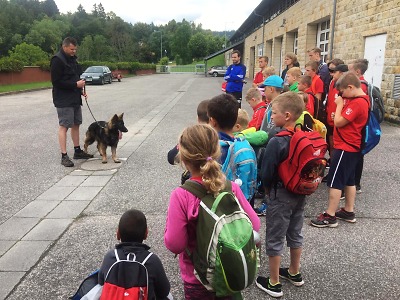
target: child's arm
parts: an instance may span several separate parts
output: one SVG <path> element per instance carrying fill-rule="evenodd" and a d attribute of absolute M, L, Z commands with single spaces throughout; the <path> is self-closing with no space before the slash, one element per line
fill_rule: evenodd
<path fill-rule="evenodd" d="M 274 183 L 276 183 L 278 178 L 278 166 L 281 161 L 281 152 L 279 141 L 277 138 L 272 138 L 268 143 L 264 152 L 262 163 L 260 170 L 260 176 L 264 186 L 266 190 L 270 190 Z"/>
<path fill-rule="evenodd" d="M 164 236 L 164 242 L 167 249 L 176 254 L 178 254 L 184 251 L 188 244 L 188 236 L 186 227 L 188 222 L 187 214 L 187 207 L 188 203 L 187 199 L 182 199 L 187 192 L 181 188 L 178 188 L 171 192 L 169 207 L 168 206 L 167 218 Z"/>
<path fill-rule="evenodd" d="M 154 289 L 155 295 L 157 300 L 162 300 L 173 299 L 172 295 L 170 293 L 170 283 L 165 272 L 165 270 L 161 261 L 158 256 L 157 256 L 153 254 L 152 256 L 152 260 L 154 261 L 155 272 L 154 277 L 155 275 L 154 282 Z"/>
<path fill-rule="evenodd" d="M 337 104 L 336 110 L 334 118 L 334 125 L 338 128 L 340 128 L 346 126 L 349 122 L 349 120 L 348 120 L 342 116 L 343 104 L 344 106 L 343 98 L 339 96 L 335 99 L 335 103 Z"/>

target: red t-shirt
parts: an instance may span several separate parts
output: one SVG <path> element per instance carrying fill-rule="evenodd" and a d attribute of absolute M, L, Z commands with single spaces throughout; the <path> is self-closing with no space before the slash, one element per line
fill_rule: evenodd
<path fill-rule="evenodd" d="M 343 127 L 339 128 L 334 127 L 335 129 L 333 137 L 334 148 L 342 150 L 349 152 L 359 152 L 360 150 L 362 135 L 362 129 L 366 124 L 368 117 L 369 103 L 368 96 L 360 96 L 360 97 L 348 99 L 349 98 L 344 98 L 344 105 L 341 114 L 343 117 L 349 121 L 349 123 Z M 358 148 L 358 150 L 351 146 L 346 143 L 348 143 Z M 341 132 L 339 137 L 339 135 L 337 131 Z M 367 99 L 368 101 L 364 100 Z M 342 141 L 345 140 L 346 142 Z"/>
<path fill-rule="evenodd" d="M 367 83 L 361 83 L 361 88 L 367 96 L 368 94 L 368 84 L 365 79 L 364 76 L 360 76 L 362 77 L 359 77 L 360 81 L 364 81 Z"/>
<path fill-rule="evenodd" d="M 258 74 L 257 72 L 253 81 L 254 84 L 258 84 L 264 82 L 264 78 L 261 70 L 260 72 L 259 70 Z"/>
<path fill-rule="evenodd" d="M 323 93 L 324 91 L 324 84 L 319 75 L 315 75 L 312 79 L 311 89 L 314 95 L 316 95 L 318 93 Z"/>
<path fill-rule="evenodd" d="M 306 105 L 305 106 L 305 110 L 309 112 L 313 117 L 314 115 L 315 108 L 314 105 L 314 95 L 311 89 L 311 88 L 308 89 L 304 91 L 308 94 L 308 101 Z"/>
<path fill-rule="evenodd" d="M 336 111 L 336 103 L 334 102 L 338 96 L 339 91 L 335 88 L 335 85 L 336 81 L 332 80 L 330 83 L 329 90 L 327 98 L 326 107 L 327 117 L 327 121 L 328 125 L 332 127 L 334 126 L 334 122 L 332 118 L 332 113 L 335 113 Z"/>
<path fill-rule="evenodd" d="M 253 112 L 253 116 L 248 125 L 248 128 L 255 127 L 257 131 L 258 130 L 260 129 L 265 113 L 267 105 L 267 104 L 263 101 L 253 108 L 254 114 Z"/>

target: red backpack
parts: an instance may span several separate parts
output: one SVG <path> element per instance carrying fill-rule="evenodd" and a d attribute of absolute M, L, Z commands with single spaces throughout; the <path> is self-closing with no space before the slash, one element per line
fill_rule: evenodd
<path fill-rule="evenodd" d="M 287 130 L 276 133 L 276 136 L 290 136 L 289 155 L 278 167 L 278 172 L 279 176 L 283 182 L 286 189 L 296 194 L 309 195 L 316 191 L 324 175 L 326 164 L 325 154 L 327 150 L 327 143 L 318 132 L 313 131 L 309 132 L 298 130 L 294 131 Z"/>

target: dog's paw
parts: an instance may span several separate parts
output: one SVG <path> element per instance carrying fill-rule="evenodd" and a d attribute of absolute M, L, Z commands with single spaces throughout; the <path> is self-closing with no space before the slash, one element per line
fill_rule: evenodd
<path fill-rule="evenodd" d="M 121 163 L 121 161 L 117 159 L 113 161 L 116 163 Z"/>

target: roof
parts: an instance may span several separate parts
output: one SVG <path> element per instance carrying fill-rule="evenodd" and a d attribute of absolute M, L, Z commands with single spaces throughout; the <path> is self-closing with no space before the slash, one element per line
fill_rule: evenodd
<path fill-rule="evenodd" d="M 243 43 L 244 43 L 244 40 L 242 40 L 240 41 L 235 43 L 225 48 L 224 48 L 221 50 L 209 55 L 210 56 L 205 57 L 204 60 L 206 61 L 214 57 L 226 52 L 227 51 L 234 48 Z"/>

